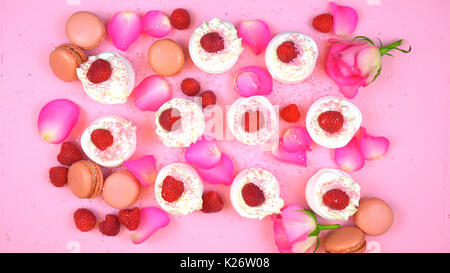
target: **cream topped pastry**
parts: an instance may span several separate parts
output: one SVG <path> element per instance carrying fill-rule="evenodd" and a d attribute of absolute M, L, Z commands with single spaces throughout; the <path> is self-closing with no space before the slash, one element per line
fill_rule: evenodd
<path fill-rule="evenodd" d="M 263 96 L 253 96 L 246 98 L 240 98 L 233 103 L 227 112 L 227 123 L 230 130 L 234 137 L 239 141 L 245 144 L 254 145 L 266 143 L 274 137 L 278 131 L 278 117 L 272 104 Z"/>
<path fill-rule="evenodd" d="M 230 193 L 230 199 L 234 208 L 241 216 L 249 218 L 263 219 L 266 216 L 279 213 L 285 202 L 279 197 L 280 193 L 278 181 L 273 174 L 266 170 L 261 168 L 250 168 L 242 171 L 235 177 L 231 186 Z"/>
<path fill-rule="evenodd" d="M 238 38 L 237 31 L 232 23 L 215 18 L 208 22 L 205 22 L 194 30 L 189 42 L 189 51 L 191 59 L 198 68 L 208 73 L 222 73 L 230 69 L 237 61 L 243 50 L 241 38 Z"/>
<path fill-rule="evenodd" d="M 295 32 L 284 32 L 277 35 L 271 40 L 266 49 L 265 59 L 266 67 L 273 78 L 283 83 L 291 84 L 303 81 L 310 76 L 314 69 L 318 55 L 318 48 L 314 40 L 307 35 Z"/>
<path fill-rule="evenodd" d="M 186 215 L 202 208 L 203 200 L 202 201 L 203 189 L 203 184 L 195 169 L 188 165 L 183 163 L 175 163 L 163 167 L 158 173 L 155 183 L 155 197 L 161 208 L 170 213 Z"/>
<path fill-rule="evenodd" d="M 78 77 L 82 83 L 85 92 L 89 97 L 98 102 L 104 104 L 121 104 L 127 102 L 128 97 L 133 90 L 135 83 L 135 73 L 129 61 L 117 53 L 113 52 L 105 52 L 95 56 L 90 56 L 88 60 L 77 68 L 77 73 Z"/>
<path fill-rule="evenodd" d="M 185 99 L 179 98 L 175 98 L 163 104 L 157 111 L 155 116 L 156 132 L 161 141 L 167 146 L 172 147 L 189 147 L 192 143 L 196 142 L 199 137 L 201 137 L 205 129 L 205 121 L 203 113 L 200 107 L 195 103 Z"/>
<path fill-rule="evenodd" d="M 309 134 L 316 144 L 329 148 L 339 148 L 345 146 L 353 137 L 360 127 L 362 120 L 362 116 L 360 110 L 355 105 L 344 99 L 336 97 L 323 97 L 312 104 L 308 110 L 306 118 L 306 127 Z"/>
<path fill-rule="evenodd" d="M 324 218 L 330 220 L 346 220 L 351 216 L 356 213 L 360 198 L 360 186 L 346 173 L 340 170 L 336 169 L 323 168 L 314 174 L 308 181 L 306 185 L 306 200 L 309 206 L 315 213 Z"/>
<path fill-rule="evenodd" d="M 83 133 L 80 140 L 81 146 L 85 154 L 92 160 L 102 166 L 107 167 L 115 167 L 120 166 L 123 162 L 131 157 L 135 150 L 137 141 L 136 136 L 136 132 L 137 128 L 129 121 L 119 116 L 113 115 L 108 115 L 95 120 Z"/>

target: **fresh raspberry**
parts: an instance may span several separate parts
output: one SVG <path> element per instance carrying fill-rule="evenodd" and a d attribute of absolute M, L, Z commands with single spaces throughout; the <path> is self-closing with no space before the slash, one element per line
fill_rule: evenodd
<path fill-rule="evenodd" d="M 95 84 L 97 84 L 105 81 L 109 79 L 111 75 L 112 72 L 110 64 L 108 61 L 101 59 L 96 59 L 91 65 L 87 73 L 87 77 L 89 81 Z"/>
<path fill-rule="evenodd" d="M 242 189 L 242 196 L 245 202 L 248 206 L 253 207 L 259 206 L 264 203 L 265 199 L 265 197 L 263 191 L 257 186 L 253 183 L 247 183 Z"/>
<path fill-rule="evenodd" d="M 344 120 L 344 118 L 341 112 L 335 111 L 327 111 L 322 113 L 321 113 L 318 118 L 319 126 L 324 130 L 330 133 L 334 133 L 339 131 L 343 126 Z"/>
<path fill-rule="evenodd" d="M 324 204 L 330 208 L 336 210 L 340 210 L 344 209 L 348 206 L 349 202 L 349 196 L 343 191 L 339 189 L 331 189 L 324 194 L 322 198 Z"/>
<path fill-rule="evenodd" d="M 141 217 L 139 208 L 135 207 L 136 208 L 128 209 L 124 209 L 120 210 L 118 216 L 119 222 L 125 226 L 128 230 L 133 231 L 137 229 L 140 223 Z"/>
<path fill-rule="evenodd" d="M 181 118 L 178 110 L 171 108 L 164 110 L 161 114 L 159 118 L 159 124 L 166 130 L 170 132 L 170 131 L 174 131 L 179 128 L 179 122 L 176 122 Z"/>
<path fill-rule="evenodd" d="M 205 193 L 204 193 L 202 197 L 203 201 L 203 205 L 201 210 L 205 213 L 213 213 L 221 211 L 223 209 L 224 203 L 220 195 L 215 191 L 210 191 Z"/>
<path fill-rule="evenodd" d="M 57 158 L 58 162 L 62 164 L 62 165 L 69 166 L 78 161 L 82 159 L 83 156 L 79 149 L 73 144 L 69 142 L 64 142 L 61 147 L 60 153 L 58 154 Z"/>
<path fill-rule="evenodd" d="M 264 122 L 264 118 L 263 114 L 259 111 L 252 111 L 250 110 L 245 112 L 243 120 L 243 126 L 246 132 L 252 133 L 257 131 L 261 128 L 263 127 Z"/>
<path fill-rule="evenodd" d="M 91 140 L 97 148 L 103 151 L 105 150 L 113 144 L 114 140 L 114 139 L 110 131 L 105 129 L 95 129 L 91 134 Z"/>
<path fill-rule="evenodd" d="M 67 182 L 67 180 L 68 168 L 60 166 L 56 167 L 52 167 L 49 171 L 49 178 L 51 183 L 56 187 L 63 187 Z"/>
<path fill-rule="evenodd" d="M 180 8 L 176 8 L 172 13 L 170 17 L 170 22 L 173 28 L 174 27 L 175 29 L 182 30 L 186 29 L 189 27 L 190 23 L 190 16 L 187 10 Z"/>
<path fill-rule="evenodd" d="M 300 116 L 299 110 L 296 104 L 289 104 L 289 105 L 285 107 L 281 110 L 280 115 L 285 121 L 292 122 L 297 122 Z"/>
<path fill-rule="evenodd" d="M 162 186 L 162 190 L 161 194 L 163 199 L 168 202 L 173 202 L 179 199 L 183 193 L 184 191 L 184 185 L 182 181 L 177 180 L 171 176 L 167 176 L 164 180 Z"/>
<path fill-rule="evenodd" d="M 216 97 L 215 93 L 209 90 L 200 94 L 201 101 L 203 109 L 210 105 L 215 105 L 216 103 Z"/>
<path fill-rule="evenodd" d="M 188 96 L 195 96 L 200 90 L 200 86 L 198 82 L 195 79 L 191 78 L 187 78 L 183 80 L 181 84 L 181 88 L 182 92 Z"/>
<path fill-rule="evenodd" d="M 76 210 L 74 214 L 74 218 L 75 224 L 78 229 L 83 232 L 86 232 L 94 228 L 96 224 L 96 216 L 89 210 L 85 208 L 81 208 L 77 210 Z"/>
<path fill-rule="evenodd" d="M 104 221 L 99 223 L 98 226 L 101 233 L 107 236 L 115 236 L 119 233 L 120 229 L 120 224 L 119 220 L 117 216 L 112 214 L 107 214 Z"/>
<path fill-rule="evenodd" d="M 285 63 L 288 63 L 295 59 L 299 53 L 298 49 L 292 41 L 284 41 L 277 49 L 277 55 L 280 60 Z"/>
<path fill-rule="evenodd" d="M 331 31 L 333 24 L 333 16 L 330 14 L 320 14 L 313 19 L 312 26 L 318 31 L 323 33 L 327 33 Z"/>
<path fill-rule="evenodd" d="M 203 36 L 200 41 L 201 47 L 206 51 L 210 53 L 215 53 L 224 49 L 224 40 L 219 33 L 215 32 L 211 32 L 204 35 Z"/>

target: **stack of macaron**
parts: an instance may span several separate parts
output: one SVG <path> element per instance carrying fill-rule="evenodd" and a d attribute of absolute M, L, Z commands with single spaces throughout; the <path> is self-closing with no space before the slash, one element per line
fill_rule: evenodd
<path fill-rule="evenodd" d="M 64 43 L 52 49 L 49 59 L 50 67 L 56 77 L 67 82 L 79 80 L 82 88 L 89 98 L 101 104 L 125 104 L 132 95 L 139 110 L 155 112 L 156 134 L 163 145 L 174 148 L 187 148 L 185 158 L 191 165 L 180 162 L 167 165 L 157 171 L 154 156 L 147 156 L 137 160 L 130 160 L 138 146 L 136 125 L 130 120 L 114 114 L 96 118 L 83 132 L 80 138 L 80 148 L 72 142 L 64 142 L 57 158 L 60 165 L 49 170 L 50 182 L 58 188 L 67 183 L 73 195 L 81 199 L 90 199 L 100 196 L 110 207 L 121 210 L 118 217 L 109 213 L 99 227 L 103 234 L 114 237 L 119 231 L 119 222 L 135 230 L 141 219 L 135 208 L 130 209 L 141 198 L 142 187 L 154 186 L 155 198 L 161 209 L 153 212 L 160 221 L 155 225 L 160 228 L 168 224 L 167 213 L 185 215 L 200 210 L 207 214 L 223 210 L 224 201 L 217 191 L 204 191 L 204 183 L 231 185 L 229 196 L 233 208 L 242 217 L 259 220 L 281 213 L 285 203 L 280 194 L 280 182 L 269 170 L 253 167 L 245 169 L 234 176 L 234 166 L 232 160 L 220 152 L 214 142 L 202 141 L 206 126 L 203 110 L 216 103 L 216 95 L 210 89 L 200 93 L 201 87 L 198 81 L 192 78 L 185 78 L 180 84 L 180 89 L 187 98 L 172 98 L 170 87 L 165 77 L 175 76 L 181 72 L 189 58 L 198 69 L 209 74 L 225 73 L 234 67 L 247 44 L 257 56 L 265 50 L 265 69 L 254 66 L 242 67 L 235 77 L 235 90 L 242 97 L 236 100 L 227 111 L 227 126 L 236 140 L 245 145 L 260 145 L 274 140 L 285 150 L 273 153 L 278 160 L 306 164 L 306 150 L 311 150 L 311 140 L 323 147 L 333 149 L 346 147 L 359 133 L 363 117 L 357 106 L 345 99 L 330 96 L 318 99 L 309 107 L 306 117 L 306 127 L 295 127 L 284 140 L 278 137 L 280 118 L 291 123 L 298 122 L 300 115 L 297 104 L 290 104 L 282 109 L 280 115 L 266 96 L 272 92 L 272 79 L 284 84 L 295 84 L 305 80 L 313 73 L 318 55 L 317 43 L 310 36 L 297 32 L 283 32 L 273 37 L 267 25 L 261 19 L 242 22 L 237 29 L 229 22 L 215 17 L 194 29 L 187 44 L 188 52 L 184 52 L 183 46 L 171 39 L 165 37 L 171 29 L 186 30 L 190 25 L 190 15 L 186 9 L 175 9 L 169 17 L 160 11 L 151 10 L 142 17 L 131 11 L 116 12 L 106 27 L 102 19 L 93 13 L 85 11 L 73 13 L 66 22 L 65 32 L 70 43 Z M 322 168 L 307 181 L 305 192 L 306 200 L 312 212 L 327 220 L 343 222 L 353 218 L 354 226 L 344 226 L 329 234 L 325 240 L 325 251 L 335 253 L 364 252 L 366 247 L 366 235 L 377 236 L 386 232 L 393 224 L 393 211 L 387 203 L 377 198 L 361 198 L 360 185 L 342 169 Z M 134 69 L 130 62 L 118 52 L 105 52 L 89 56 L 84 52 L 96 49 L 108 34 L 116 48 L 121 51 L 127 51 L 143 32 L 157 39 L 148 47 L 146 61 L 154 73 L 136 86 Z M 41 134 L 49 143 L 62 143 L 78 121 L 79 108 L 68 100 L 46 110 Z M 76 226 L 83 231 L 91 230 L 96 222 L 92 212 L 81 209 L 74 214 Z M 109 176 L 104 175 L 103 168 L 114 168 Z M 130 224 L 130 220 L 123 215 L 131 216 L 138 224 Z M 62 118 L 50 118 L 55 112 Z M 133 241 L 142 242 L 140 235 Z M 144 213 L 142 219 L 152 218 Z M 146 230 L 147 237 L 154 231 Z M 54 142 L 53 135 L 59 135 Z M 200 97 L 200 103 L 194 99 Z"/>

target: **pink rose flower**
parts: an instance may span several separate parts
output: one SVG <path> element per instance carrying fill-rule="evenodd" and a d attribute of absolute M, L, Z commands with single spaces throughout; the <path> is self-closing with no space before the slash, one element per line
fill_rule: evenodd
<path fill-rule="evenodd" d="M 377 47 L 369 38 L 362 36 L 357 36 L 352 41 L 348 42 L 341 41 L 334 39 L 329 40 L 332 44 L 329 51 L 326 61 L 325 68 L 327 75 L 338 84 L 341 92 L 346 98 L 354 98 L 357 94 L 359 87 L 363 87 L 374 81 L 381 71 L 381 56 L 386 55 L 392 56 L 388 52 L 394 49 L 406 53 L 410 52 L 411 46 L 408 51 L 397 48 L 404 40 L 400 40 L 386 46 Z"/>
<path fill-rule="evenodd" d="M 280 214 L 272 215 L 275 242 L 278 248 L 281 253 L 296 253 L 315 252 L 319 245 L 319 241 L 318 236 L 321 230 L 339 228 L 341 225 L 321 225 L 317 223 L 315 215 L 310 210 L 303 210 L 299 205 L 289 205 L 282 209 Z"/>

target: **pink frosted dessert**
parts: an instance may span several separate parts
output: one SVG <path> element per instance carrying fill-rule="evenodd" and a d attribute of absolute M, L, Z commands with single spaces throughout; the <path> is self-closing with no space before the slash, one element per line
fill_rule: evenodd
<path fill-rule="evenodd" d="M 234 208 L 241 216 L 249 218 L 260 219 L 260 220 L 269 215 L 279 213 L 285 202 L 280 197 L 280 193 L 278 181 L 273 174 L 266 170 L 259 168 L 250 168 L 242 171 L 236 176 L 231 186 L 230 193 L 230 199 Z M 255 193 L 260 195 L 259 202 L 255 202 L 252 196 L 248 197 L 245 195 L 254 195 Z M 250 188 L 249 193 L 245 193 L 246 188 Z"/>
<path fill-rule="evenodd" d="M 135 83 L 135 73 L 130 63 L 123 57 L 117 53 L 113 52 L 105 52 L 95 56 L 90 56 L 88 60 L 77 68 L 77 74 L 79 79 L 82 83 L 85 92 L 89 97 L 98 102 L 104 104 L 121 104 L 126 102 L 134 87 Z M 88 74 L 92 64 L 99 59 L 105 60 L 110 64 L 111 73 L 110 77 L 105 81 L 97 83 L 92 82 L 88 77 Z"/>
<path fill-rule="evenodd" d="M 186 215 L 202 208 L 203 200 L 202 201 L 203 189 L 203 184 L 195 169 L 188 165 L 183 163 L 175 163 L 163 167 L 158 173 L 155 183 L 155 197 L 161 208 L 170 213 Z M 180 184 L 182 189 L 176 197 L 170 200 L 171 196 L 167 197 L 168 194 L 165 191 L 165 187 L 170 188 L 169 182 L 174 182 Z M 173 189 L 169 189 L 168 192 L 173 192 Z"/>
<path fill-rule="evenodd" d="M 324 218 L 330 220 L 346 220 L 351 216 L 356 213 L 360 198 L 360 186 L 346 173 L 340 170 L 334 169 L 324 168 L 315 173 L 308 181 L 306 187 L 306 200 L 309 206 L 315 213 Z"/>
<path fill-rule="evenodd" d="M 227 125 L 234 137 L 239 141 L 245 144 L 250 145 L 264 144 L 271 140 L 278 133 L 278 117 L 272 104 L 263 96 L 252 96 L 247 98 L 240 98 L 234 102 L 227 112 Z"/>
<path fill-rule="evenodd" d="M 355 105 L 344 99 L 336 97 L 323 97 L 312 104 L 308 110 L 306 118 L 306 128 L 312 139 L 319 145 L 329 148 L 339 148 L 345 146 L 353 137 L 359 129 L 362 122 L 362 116 L 360 110 Z M 339 127 L 336 127 L 336 117 L 332 116 L 333 122 L 333 128 L 327 128 L 327 114 L 337 115 L 340 122 Z"/>
<path fill-rule="evenodd" d="M 136 127 L 129 121 L 121 117 L 113 115 L 109 115 L 100 118 L 94 121 L 83 133 L 80 140 L 81 146 L 85 154 L 92 160 L 102 166 L 107 167 L 115 167 L 120 166 L 123 162 L 131 157 L 135 150 L 137 141 L 136 136 Z M 108 131 L 112 136 L 113 141 L 111 145 L 104 150 L 102 150 L 96 146 L 92 140 L 92 134 L 97 129 L 103 129 Z"/>
<path fill-rule="evenodd" d="M 228 71 L 237 61 L 243 50 L 241 38 L 238 37 L 235 27 L 229 22 L 215 18 L 208 22 L 205 22 L 194 30 L 189 42 L 189 53 L 192 60 L 198 68 L 208 73 L 222 73 Z M 220 39 L 222 45 L 224 46 L 216 49 L 212 48 L 204 48 L 201 41 L 204 36 L 212 33 L 216 34 L 215 35 L 214 39 Z"/>
<path fill-rule="evenodd" d="M 265 57 L 266 66 L 273 78 L 283 83 L 291 84 L 303 81 L 313 72 L 318 55 L 318 48 L 314 40 L 310 37 L 304 34 L 293 32 L 284 32 L 275 36 L 271 41 L 267 47 Z M 281 45 L 285 46 L 285 42 L 291 45 L 293 53 L 290 58 L 284 59 L 280 59 L 278 52 Z"/>

